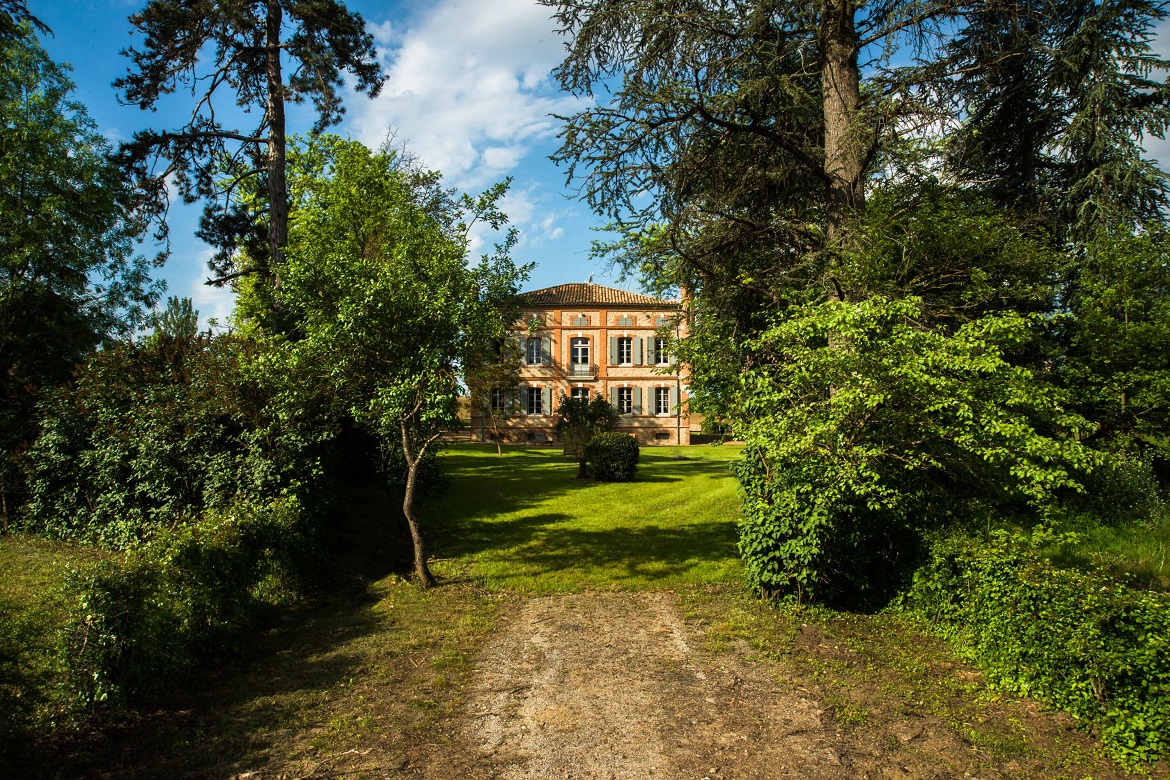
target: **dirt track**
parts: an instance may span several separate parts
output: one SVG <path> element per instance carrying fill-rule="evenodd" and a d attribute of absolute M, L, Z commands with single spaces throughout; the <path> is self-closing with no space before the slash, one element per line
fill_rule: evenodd
<path fill-rule="evenodd" d="M 468 734 L 490 776 L 510 780 L 717 777 L 768 778 L 787 777 L 824 778 L 853 776 L 842 765 L 832 731 L 826 728 L 815 700 L 779 685 L 759 668 L 705 664 L 693 650 L 673 595 L 661 593 L 608 593 L 528 600 L 486 654 L 470 708 Z"/>

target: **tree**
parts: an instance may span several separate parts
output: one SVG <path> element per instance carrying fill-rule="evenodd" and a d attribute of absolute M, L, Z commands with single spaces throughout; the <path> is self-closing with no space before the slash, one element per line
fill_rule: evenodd
<path fill-rule="evenodd" d="M 274 267 L 283 282 L 275 295 L 295 323 L 293 336 L 275 338 L 283 344 L 285 358 L 277 370 L 319 387 L 343 411 L 377 438 L 386 456 L 397 451 L 405 461 L 402 509 L 413 539 L 415 573 L 424 588 L 434 585 L 417 513 L 420 467 L 440 443 L 442 434 L 458 425 L 459 370 L 503 336 L 517 314 L 513 306 L 522 272 L 508 257 L 514 234 L 475 267 L 468 264 L 466 214 L 500 228 L 506 217 L 495 207 L 507 184 L 498 185 L 479 198 L 455 200 L 438 188 L 435 175 L 411 167 L 390 150 L 374 153 L 355 142 L 325 137 L 309 142 L 306 170 L 296 170 L 293 190 L 298 193 L 290 225 L 290 242 L 284 263 Z"/>
<path fill-rule="evenodd" d="M 615 408 L 602 397 L 595 397 L 591 402 L 584 398 L 570 397 L 562 394 L 559 400 L 557 412 L 556 432 L 561 436 L 565 456 L 577 459 L 579 466 L 578 479 L 586 479 L 588 475 L 586 452 L 586 446 L 596 434 L 612 430 L 620 420 L 620 416 Z"/>
<path fill-rule="evenodd" d="M 66 381 L 75 365 L 93 348 L 131 332 L 157 299 L 160 285 L 150 281 L 149 263 L 133 252 L 141 226 L 134 218 L 132 196 L 118 168 L 108 160 L 109 147 L 82 106 L 72 99 L 67 67 L 51 62 L 26 24 L 16 36 L 0 38 L 0 367 L 0 438 L 5 460 L 0 471 L 0 499 L 6 520 L 11 492 L 17 489 L 18 474 L 14 461 L 35 436 L 36 403 L 43 388 Z"/>
<path fill-rule="evenodd" d="M 350 11 L 338 0 L 272 0 L 224 3 L 207 0 L 149 0 L 144 9 L 130 17 L 132 26 L 145 37 L 141 48 L 123 52 L 134 62 L 129 73 L 115 82 L 125 102 L 148 110 L 179 88 L 189 88 L 196 100 L 188 121 L 176 130 L 141 130 L 118 151 L 122 164 L 133 171 L 160 220 L 160 236 L 166 236 L 167 181 L 172 179 L 184 201 L 208 200 L 198 235 L 218 249 L 211 262 L 217 284 L 251 273 L 271 274 L 268 258 L 279 266 L 287 240 L 288 200 L 286 177 L 286 104 L 311 101 L 318 117 L 313 131 L 321 131 L 339 121 L 344 111 L 340 91 L 345 71 L 354 77 L 356 89 L 374 97 L 383 83 L 372 40 L 360 15 Z M 223 108 L 215 106 L 224 91 L 234 91 L 235 105 L 246 115 L 259 108 L 261 118 L 250 128 L 229 127 Z M 265 197 L 251 201 L 232 197 L 241 182 L 259 178 Z M 295 63 L 291 75 L 285 78 L 284 61 Z M 235 266 L 243 255 L 256 265 Z"/>

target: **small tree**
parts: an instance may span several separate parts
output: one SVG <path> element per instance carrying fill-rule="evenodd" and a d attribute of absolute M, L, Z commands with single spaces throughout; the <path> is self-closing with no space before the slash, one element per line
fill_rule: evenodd
<path fill-rule="evenodd" d="M 579 466 L 578 479 L 584 479 L 588 477 L 586 454 L 586 446 L 595 435 L 611 430 L 621 418 L 616 409 L 602 397 L 597 397 L 591 402 L 583 398 L 574 398 L 561 394 L 557 414 L 556 430 L 562 439 L 565 457 L 577 459 Z"/>
<path fill-rule="evenodd" d="M 406 465 L 402 509 L 413 539 L 415 572 L 424 588 L 434 585 L 416 512 L 420 467 L 446 431 L 458 425 L 459 369 L 486 351 L 484 345 L 503 337 L 522 273 L 508 257 L 513 237 L 474 267 L 467 264 L 468 225 L 460 219 L 467 213 L 498 228 L 506 219 L 495 207 L 507 184 L 498 185 L 480 198 L 455 200 L 430 186 L 436 177 L 413 168 L 390 150 L 375 153 L 356 142 L 330 137 L 318 138 L 317 168 L 298 169 L 291 188 L 303 194 L 292 213 L 286 262 L 275 268 L 283 282 L 275 294 L 294 322 L 295 337 L 275 336 L 285 347 L 281 370 L 302 378 L 311 392 L 328 396 L 335 407 L 377 437 L 385 454 L 402 453 Z"/>

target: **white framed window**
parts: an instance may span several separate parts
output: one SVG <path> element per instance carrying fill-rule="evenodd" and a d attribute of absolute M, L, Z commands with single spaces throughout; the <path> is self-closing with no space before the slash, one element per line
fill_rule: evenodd
<path fill-rule="evenodd" d="M 506 395 L 504 391 L 500 389 L 491 389 L 489 394 L 490 404 L 490 409 L 493 411 L 503 411 L 506 407 Z"/>
<path fill-rule="evenodd" d="M 619 388 L 617 391 L 617 407 L 620 414 L 633 414 L 633 388 Z"/>
<path fill-rule="evenodd" d="M 590 361 L 590 339 L 583 337 L 573 337 L 570 342 L 570 351 L 571 363 L 575 365 L 587 365 Z"/>
<path fill-rule="evenodd" d="M 543 363 L 542 356 L 543 339 L 538 338 L 528 338 L 526 348 L 526 363 L 529 365 L 540 365 Z"/>
<path fill-rule="evenodd" d="M 533 387 L 525 388 L 525 407 L 528 415 L 539 415 L 544 414 L 542 400 L 543 394 L 541 388 Z"/>
<path fill-rule="evenodd" d="M 670 388 L 666 387 L 658 387 L 654 389 L 654 406 L 655 414 L 660 415 L 667 415 L 671 413 L 670 392 Z"/>
<path fill-rule="evenodd" d="M 570 390 L 571 398 L 587 401 L 589 400 L 589 388 L 585 387 L 575 387 Z"/>
<path fill-rule="evenodd" d="M 666 365 L 670 362 L 667 347 L 668 342 L 666 338 L 653 337 L 654 362 L 658 365 Z"/>
<path fill-rule="evenodd" d="M 620 337 L 617 339 L 618 363 L 624 365 L 633 365 L 633 338 L 629 337 Z"/>

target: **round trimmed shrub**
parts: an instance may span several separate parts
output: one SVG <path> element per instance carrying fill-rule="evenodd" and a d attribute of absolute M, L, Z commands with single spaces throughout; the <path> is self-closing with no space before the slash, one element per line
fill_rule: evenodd
<path fill-rule="evenodd" d="M 639 445 L 633 437 L 623 433 L 605 432 L 596 435 L 587 442 L 584 449 L 590 475 L 597 481 L 608 482 L 627 482 L 633 480 L 639 456 Z"/>

